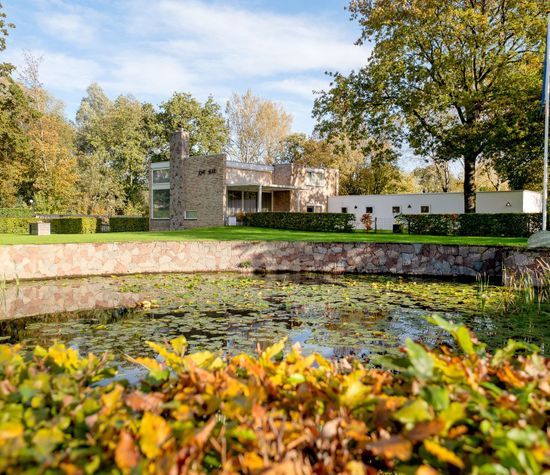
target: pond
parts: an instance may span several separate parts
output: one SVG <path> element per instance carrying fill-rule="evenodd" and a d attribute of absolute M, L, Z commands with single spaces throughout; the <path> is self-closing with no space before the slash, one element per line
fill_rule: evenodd
<path fill-rule="evenodd" d="M 37 344 L 47 346 L 58 340 L 83 353 L 111 351 L 125 372 L 132 366 L 124 357 L 150 355 L 145 341 L 163 341 L 182 335 L 186 336 L 191 351 L 207 349 L 228 354 L 257 351 L 288 336 L 288 345 L 299 342 L 306 353 L 318 352 L 327 357 L 357 356 L 375 365 L 381 356 L 398 351 L 408 337 L 431 346 L 446 341 L 446 334 L 425 321 L 425 316 L 435 313 L 453 321 L 466 323 L 490 349 L 505 344 L 508 338 L 534 342 L 545 351 L 550 341 L 550 318 L 545 312 L 526 315 L 505 315 L 501 305 L 503 288 L 472 283 L 378 276 L 299 274 L 253 275 L 229 274 L 169 274 L 77 279 L 11 284 L 0 290 L 0 342 L 20 342 L 27 347 Z"/>

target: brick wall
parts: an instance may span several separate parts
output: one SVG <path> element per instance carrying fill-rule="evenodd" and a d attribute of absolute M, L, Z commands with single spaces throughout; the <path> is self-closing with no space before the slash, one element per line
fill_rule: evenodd
<path fill-rule="evenodd" d="M 184 162 L 183 184 L 185 188 L 184 203 L 184 210 L 198 212 L 198 220 L 184 220 L 183 228 L 188 229 L 199 227 L 215 227 L 224 225 L 225 182 L 226 164 L 225 155 L 215 155 L 211 156 L 189 157 Z"/>

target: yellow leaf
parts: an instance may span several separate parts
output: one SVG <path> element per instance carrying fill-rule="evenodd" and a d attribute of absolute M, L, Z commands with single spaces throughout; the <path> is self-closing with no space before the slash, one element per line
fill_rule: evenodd
<path fill-rule="evenodd" d="M 162 450 L 161 448 L 163 444 L 171 435 L 171 429 L 167 422 L 160 416 L 148 412 L 144 414 L 140 427 L 140 446 L 143 453 L 149 458 L 154 458 L 161 454 Z"/>
<path fill-rule="evenodd" d="M 255 471 L 260 470 L 264 467 L 263 459 L 254 452 L 247 452 L 242 458 L 241 465 L 246 469 L 251 472 Z"/>
<path fill-rule="evenodd" d="M 265 360 L 270 360 L 277 355 L 282 352 L 285 346 L 287 339 L 288 338 L 283 339 L 277 343 L 269 347 L 262 353 L 261 358 Z"/>
<path fill-rule="evenodd" d="M 342 404 L 348 407 L 353 408 L 359 405 L 364 402 L 368 395 L 371 391 L 370 388 L 358 381 L 353 381 L 348 387 L 345 393 L 341 395 L 340 399 Z"/>
<path fill-rule="evenodd" d="M 444 462 L 449 463 L 461 469 L 465 468 L 464 467 L 464 463 L 458 456 L 448 449 L 431 440 L 424 440 L 424 446 L 428 452 L 435 456 L 438 460 Z"/>
<path fill-rule="evenodd" d="M 19 422 L 12 421 L 8 421 L 0 424 L 0 447 L 8 439 L 15 438 L 19 437 L 23 435 L 24 429 L 23 425 Z"/>

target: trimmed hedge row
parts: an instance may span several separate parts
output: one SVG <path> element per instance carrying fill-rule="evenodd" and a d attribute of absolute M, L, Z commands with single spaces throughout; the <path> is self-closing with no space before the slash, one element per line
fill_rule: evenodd
<path fill-rule="evenodd" d="M 246 213 L 242 221 L 245 226 L 292 230 L 310 231 L 331 232 L 352 232 L 354 228 L 355 216 L 349 213 L 303 213 L 281 212 Z"/>
<path fill-rule="evenodd" d="M 101 224 L 100 219 L 89 217 L 77 217 L 73 218 L 62 218 L 50 220 L 51 230 L 52 234 L 90 234 L 98 232 Z"/>
<path fill-rule="evenodd" d="M 526 214 L 516 213 L 476 214 L 443 214 L 421 215 L 400 215 L 400 220 L 409 226 L 409 234 L 426 235 L 445 235 L 478 236 L 526 237 L 540 230 L 542 217 L 540 213 Z"/>
<path fill-rule="evenodd" d="M 40 220 L 36 218 L 28 218 L 6 217 L 0 217 L 0 233 L 11 234 L 29 234 L 29 226 L 31 223 L 35 223 Z"/>
<path fill-rule="evenodd" d="M 135 217 L 118 216 L 109 218 L 110 232 L 128 232 L 149 231 L 149 219 L 146 217 Z"/>
<path fill-rule="evenodd" d="M 0 217 L 21 218 L 29 218 L 33 217 L 33 213 L 32 209 L 28 208 L 0 208 Z"/>

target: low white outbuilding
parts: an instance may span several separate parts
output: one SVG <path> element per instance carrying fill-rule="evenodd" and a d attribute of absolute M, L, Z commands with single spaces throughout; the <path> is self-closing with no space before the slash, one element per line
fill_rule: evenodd
<path fill-rule="evenodd" d="M 459 214 L 464 213 L 464 194 L 459 192 L 443 193 L 396 194 L 388 195 L 361 195 L 333 196 L 329 198 L 328 211 L 335 213 L 353 213 L 356 217 L 356 229 L 362 229 L 361 217 L 366 213 L 371 213 L 373 221 L 373 228 L 376 222 L 377 229 L 390 231 L 396 222 L 395 218 L 400 214 Z M 538 213 L 542 211 L 542 193 L 523 190 L 520 191 L 480 192 L 476 193 L 476 213 Z"/>

